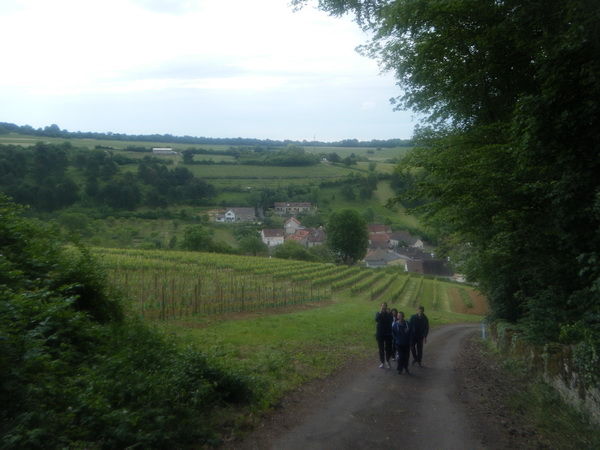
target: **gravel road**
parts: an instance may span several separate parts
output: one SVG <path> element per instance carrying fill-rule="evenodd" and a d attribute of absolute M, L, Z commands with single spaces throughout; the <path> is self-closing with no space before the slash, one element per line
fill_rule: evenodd
<path fill-rule="evenodd" d="M 320 382 L 296 393 L 284 402 L 282 408 L 242 442 L 237 442 L 230 448 L 245 449 L 303 450 L 316 449 L 382 449 L 403 448 L 426 449 L 473 449 L 484 448 L 473 433 L 465 406 L 460 397 L 455 379 L 455 361 L 463 338 L 478 332 L 480 326 L 472 324 L 455 324 L 436 328 L 431 331 L 424 347 L 423 367 L 411 366 L 411 375 L 399 374 L 393 369 L 378 369 L 376 342 L 373 343 L 373 358 L 356 364 L 327 382 Z"/>

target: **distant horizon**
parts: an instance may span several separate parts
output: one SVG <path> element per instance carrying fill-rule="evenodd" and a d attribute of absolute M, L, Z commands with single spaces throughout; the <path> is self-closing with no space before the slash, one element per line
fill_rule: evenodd
<path fill-rule="evenodd" d="M 35 127 L 29 124 L 20 125 L 13 122 L 9 122 L 1 121 L 0 127 L 8 125 L 9 128 L 18 127 L 22 131 L 9 130 L 9 133 L 23 134 L 24 129 L 31 129 L 32 132 L 39 132 L 48 137 L 47 133 L 58 132 L 56 133 L 104 135 L 110 137 L 126 136 L 129 137 L 172 137 L 178 139 L 183 139 L 187 138 L 196 139 L 219 140 L 233 140 L 264 141 L 281 142 L 318 143 L 329 144 L 340 143 L 348 141 L 362 142 L 366 143 L 377 142 L 404 141 L 402 142 L 412 141 L 411 138 L 402 138 L 398 137 L 394 138 L 379 139 L 375 138 L 367 140 L 350 137 L 338 140 L 328 141 L 316 139 L 314 140 L 301 140 L 289 138 L 287 139 L 259 138 L 238 136 L 219 137 L 186 135 L 179 135 L 167 133 L 134 134 L 109 131 L 93 131 L 89 130 L 83 131 L 80 130 L 74 131 L 63 128 L 56 123 Z M 62 136 L 48 136 L 50 137 L 60 137 Z"/>

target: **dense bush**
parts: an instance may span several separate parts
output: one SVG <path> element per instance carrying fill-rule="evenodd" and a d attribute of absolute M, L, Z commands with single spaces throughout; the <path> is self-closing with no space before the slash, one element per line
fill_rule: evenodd
<path fill-rule="evenodd" d="M 184 446 L 189 443 L 200 445 L 213 439 L 211 419 L 216 408 L 223 405 L 249 401 L 252 396 L 251 384 L 245 376 L 220 369 L 211 358 L 194 348 L 184 348 L 138 321 L 124 318 L 119 302 L 108 297 L 103 274 L 86 250 L 62 247 L 53 234 L 38 224 L 21 218 L 19 208 L 0 195 L 0 403 L 4 406 L 0 412 L 0 448 L 55 448 L 78 447 L 121 448 L 132 446 L 151 447 Z"/>

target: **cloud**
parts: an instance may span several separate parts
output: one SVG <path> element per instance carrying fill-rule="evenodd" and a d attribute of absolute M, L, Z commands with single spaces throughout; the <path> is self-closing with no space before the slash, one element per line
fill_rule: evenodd
<path fill-rule="evenodd" d="M 184 0 L 132 0 L 131 3 L 138 5 L 143 8 L 153 12 L 178 15 L 186 13 L 196 8 L 198 1 Z"/>
<path fill-rule="evenodd" d="M 399 94 L 391 75 L 380 76 L 376 62 L 358 55 L 354 49 L 366 40 L 366 36 L 349 18 L 337 19 L 310 8 L 294 13 L 285 0 L 216 0 L 212 1 L 140 0 L 3 0 L 0 21 L 0 40 L 12 43 L 3 47 L 3 59 L 10 62 L 10 70 L 0 71 L 0 113 L 4 121 L 42 126 L 54 123 L 71 130 L 102 130 L 138 134 L 143 133 L 200 134 L 218 137 L 230 132 L 237 136 L 283 138 L 286 133 L 298 136 L 319 134 L 341 140 L 350 131 L 358 138 L 409 137 L 412 126 L 404 126 L 406 116 L 393 112 L 387 100 Z"/>

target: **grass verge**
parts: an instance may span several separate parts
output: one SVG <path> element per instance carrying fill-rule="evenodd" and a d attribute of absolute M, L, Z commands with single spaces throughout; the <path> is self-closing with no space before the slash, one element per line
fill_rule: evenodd
<path fill-rule="evenodd" d="M 502 441 L 494 444 L 508 448 L 600 449 L 600 435 L 597 425 L 592 424 L 588 417 L 563 401 L 557 391 L 549 385 L 531 374 L 520 360 L 502 354 L 488 343 L 479 339 L 473 342 L 473 347 L 466 351 L 467 357 L 462 363 L 471 380 L 478 380 L 463 388 L 469 391 L 471 406 L 477 416 L 488 421 L 488 427 L 497 428 L 498 437 Z"/>
<path fill-rule="evenodd" d="M 253 424 L 267 410 L 274 405 L 287 393 L 310 381 L 324 377 L 345 365 L 349 359 L 361 359 L 372 355 L 376 359 L 375 325 L 374 318 L 380 302 L 370 302 L 367 295 L 352 296 L 348 293 L 340 293 L 324 306 L 312 305 L 302 305 L 293 310 L 284 309 L 233 315 L 225 318 L 213 317 L 195 318 L 185 323 L 161 323 L 160 327 L 169 333 L 177 335 L 185 344 L 190 344 L 217 358 L 223 366 L 231 367 L 241 373 L 252 374 L 257 384 L 256 403 L 244 411 L 230 411 L 230 416 L 226 421 L 230 426 L 226 433 L 238 434 Z M 452 323 L 480 321 L 482 317 L 434 311 L 428 311 L 432 326 Z M 407 315 L 412 312 L 405 308 Z"/>

